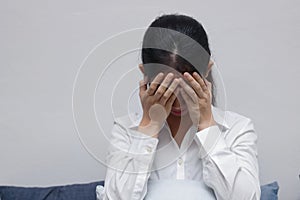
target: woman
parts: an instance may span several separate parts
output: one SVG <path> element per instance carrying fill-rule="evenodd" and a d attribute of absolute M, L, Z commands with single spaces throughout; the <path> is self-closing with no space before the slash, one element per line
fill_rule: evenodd
<path fill-rule="evenodd" d="M 207 199 L 260 199 L 260 188 L 257 158 L 257 137 L 251 119 L 231 111 L 223 111 L 215 106 L 213 83 L 211 72 L 213 62 L 210 58 L 211 54 L 206 33 L 202 25 L 190 16 L 174 14 L 161 16 L 154 20 L 146 32 L 143 40 L 142 59 L 143 63 L 139 66 L 141 71 L 144 75 L 144 79 L 140 81 L 140 90 L 139 94 L 143 110 L 143 114 L 138 126 L 134 125 L 128 116 L 121 117 L 116 119 L 112 130 L 111 146 L 107 158 L 108 167 L 105 180 L 105 185 L 101 195 L 101 199 L 111 199 L 115 200 L 124 199 L 132 200 L 139 199 L 151 199 L 150 195 L 164 186 L 155 187 L 155 182 L 169 181 L 163 191 L 168 191 L 169 198 L 178 191 L 169 189 L 178 180 L 191 180 L 180 186 L 183 190 L 190 189 L 191 185 L 197 183 L 196 189 L 186 193 L 186 195 L 198 195 Z M 150 29 L 159 29 L 151 33 Z M 199 50 L 198 44 L 204 51 Z"/>

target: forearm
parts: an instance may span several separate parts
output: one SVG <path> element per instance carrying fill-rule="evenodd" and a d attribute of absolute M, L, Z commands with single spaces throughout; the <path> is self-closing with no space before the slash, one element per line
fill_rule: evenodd
<path fill-rule="evenodd" d="M 258 173 L 258 167 L 256 155 L 256 136 L 253 129 L 252 130 L 250 121 L 245 123 L 241 123 L 242 129 L 238 131 L 237 129 L 233 128 L 232 133 L 227 133 L 235 136 L 232 139 L 233 143 L 229 145 L 221 134 L 221 131 L 217 125 L 211 126 L 196 133 L 196 141 L 200 148 L 199 155 L 203 162 L 203 177 L 206 184 L 215 190 L 215 192 L 218 199 L 240 199 L 238 200 L 247 199 L 260 199 L 260 191 Z"/>
<path fill-rule="evenodd" d="M 104 199 L 115 200 L 115 199 L 124 200 L 139 200 L 145 197 L 146 192 L 145 185 L 150 175 L 149 169 L 140 167 L 138 170 L 136 166 L 141 166 L 145 167 L 147 165 L 151 166 L 150 162 L 148 163 L 144 162 L 142 164 L 135 160 L 131 158 L 125 158 L 119 161 L 124 164 L 124 169 L 121 171 L 117 169 L 108 169 L 105 180 L 105 188 Z M 118 167 L 121 168 L 121 166 Z"/>
<path fill-rule="evenodd" d="M 130 134 L 131 136 L 129 141 L 127 147 L 119 148 L 117 147 L 111 148 L 107 157 L 107 164 L 108 166 L 105 181 L 105 185 L 102 199 L 106 199 L 135 200 L 139 200 L 143 198 L 146 194 L 146 188 L 145 186 L 150 175 L 152 165 L 154 158 L 155 151 L 158 141 L 158 139 L 143 135 L 136 129 L 131 129 Z"/>
<path fill-rule="evenodd" d="M 216 195 L 218 200 L 260 200 L 260 191 L 258 175 L 256 169 L 252 168 L 250 173 L 249 168 L 239 162 L 239 158 L 233 153 L 228 150 L 223 149 L 223 152 L 217 155 L 208 156 L 203 159 L 203 178 L 205 183 L 209 186 L 214 189 Z"/>

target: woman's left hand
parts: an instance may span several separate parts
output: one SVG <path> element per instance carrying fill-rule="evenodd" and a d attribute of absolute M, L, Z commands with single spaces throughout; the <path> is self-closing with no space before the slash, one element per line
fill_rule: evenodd
<path fill-rule="evenodd" d="M 204 78 L 203 80 L 198 73 L 194 72 L 192 75 L 187 72 L 184 73 L 184 79 L 190 84 L 188 85 L 184 80 L 180 80 L 181 90 L 181 94 L 184 100 L 187 105 L 189 113 L 194 125 L 198 126 L 198 132 L 208 127 L 216 124 L 212 114 L 211 106 L 212 100 L 211 83 Z"/>

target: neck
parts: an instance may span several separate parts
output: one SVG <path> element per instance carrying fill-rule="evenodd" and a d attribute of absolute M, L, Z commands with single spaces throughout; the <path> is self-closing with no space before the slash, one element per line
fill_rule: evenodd
<path fill-rule="evenodd" d="M 172 135 L 174 138 L 177 137 L 184 136 L 189 128 L 192 126 L 192 121 L 189 116 L 188 114 L 184 116 L 175 116 L 171 114 L 170 114 L 167 119 L 167 122 L 170 128 Z"/>

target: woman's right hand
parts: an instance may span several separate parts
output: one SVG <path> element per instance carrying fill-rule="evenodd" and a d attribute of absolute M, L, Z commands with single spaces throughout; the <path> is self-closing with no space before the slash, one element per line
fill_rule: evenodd
<path fill-rule="evenodd" d="M 165 76 L 163 73 L 159 73 L 150 84 L 149 88 L 147 88 L 147 84 L 148 80 L 147 76 L 144 76 L 144 80 L 139 81 L 140 89 L 139 94 L 143 110 L 143 116 L 139 126 L 139 131 L 140 131 L 150 136 L 154 137 L 158 137 L 158 134 L 163 125 L 171 110 L 172 105 L 178 95 L 179 91 L 177 86 L 179 85 L 179 79 L 174 77 L 174 73 L 169 73 Z"/>

